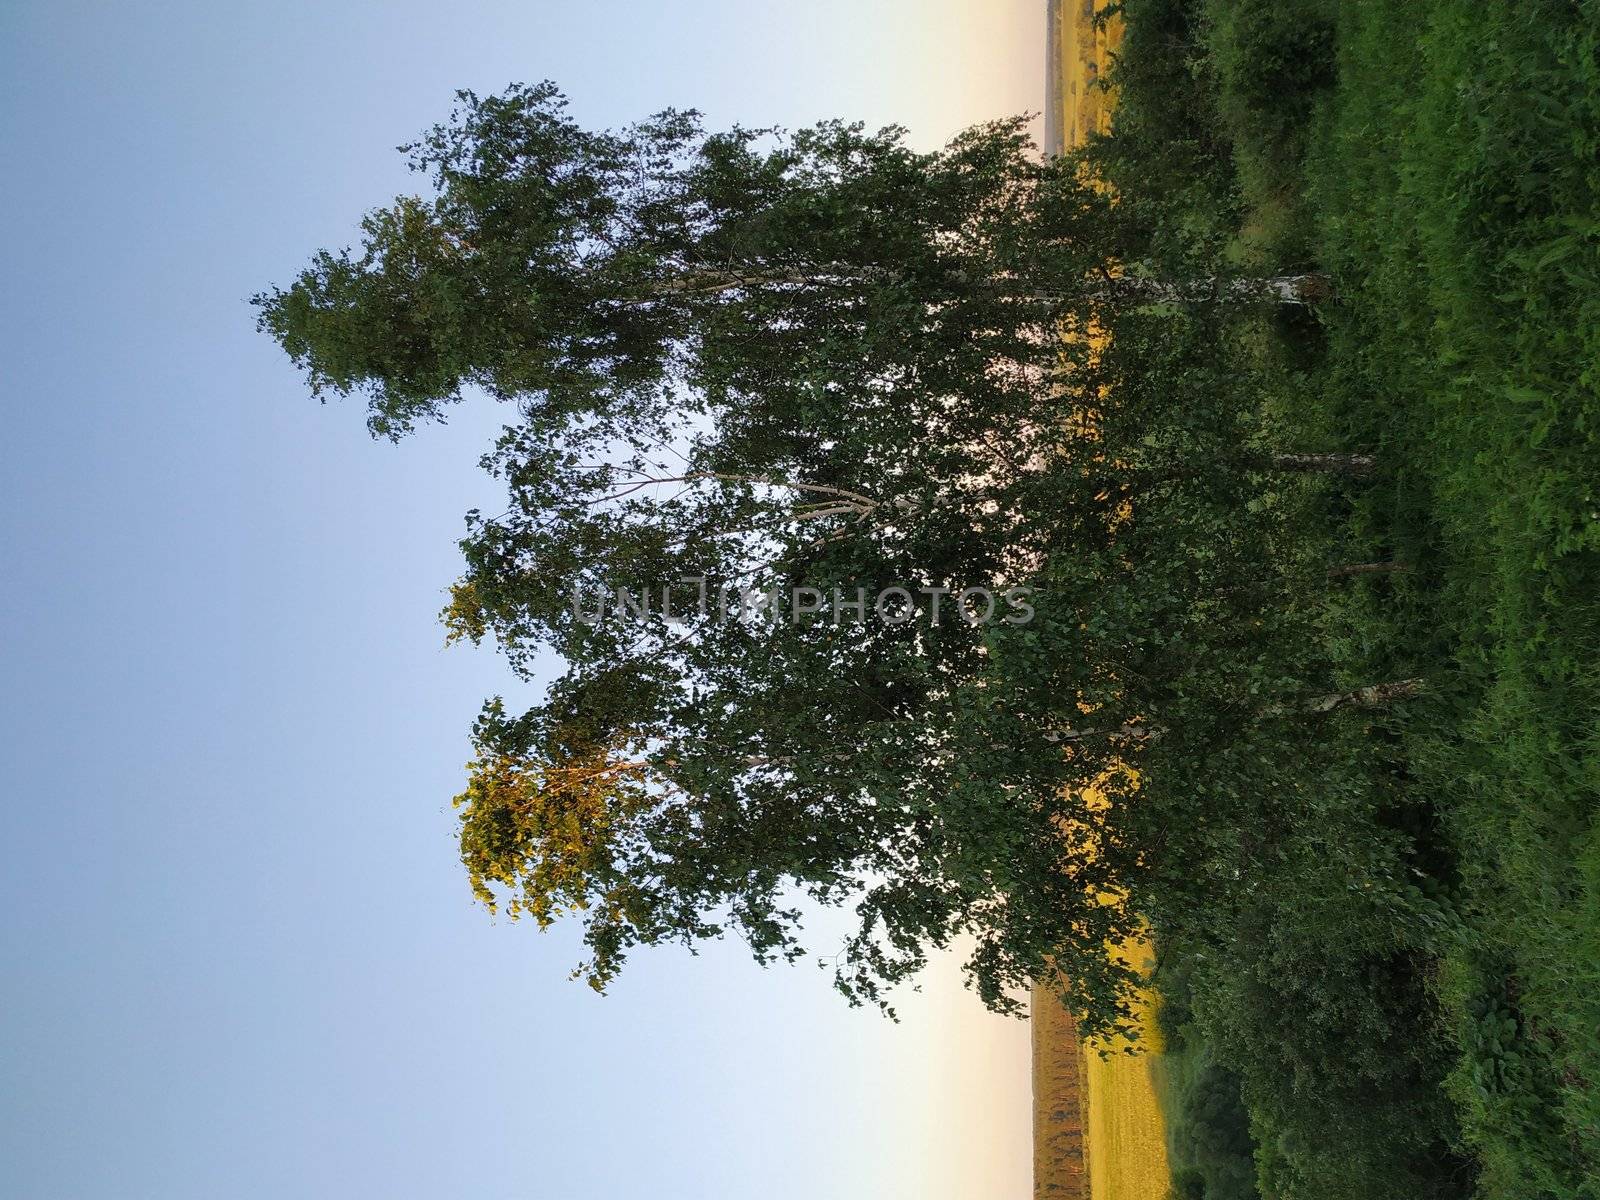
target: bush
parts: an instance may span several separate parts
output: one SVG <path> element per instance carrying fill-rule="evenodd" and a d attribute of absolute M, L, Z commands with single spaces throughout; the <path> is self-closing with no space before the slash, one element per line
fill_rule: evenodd
<path fill-rule="evenodd" d="M 1303 165 L 1315 116 L 1337 80 L 1334 25 L 1337 6 L 1329 0 L 1207 0 L 1205 40 L 1217 94 L 1216 111 L 1234 152 L 1242 195 L 1250 212 L 1248 238 L 1257 253 L 1297 266 L 1309 261 L 1312 241 L 1310 219 L 1303 203 Z"/>

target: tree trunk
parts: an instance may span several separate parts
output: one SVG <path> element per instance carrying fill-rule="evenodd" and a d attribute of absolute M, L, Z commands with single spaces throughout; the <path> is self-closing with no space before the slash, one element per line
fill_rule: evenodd
<path fill-rule="evenodd" d="M 1302 713 L 1308 715 L 1324 715 L 1346 708 L 1369 709 L 1382 708 L 1399 701 L 1415 698 L 1426 691 L 1425 680 L 1415 678 L 1368 686 L 1341 693 L 1336 693 L 1310 698 L 1293 705 L 1281 706 L 1268 710 L 1269 715 L 1281 715 L 1291 713 Z"/>
<path fill-rule="evenodd" d="M 820 277 L 819 273 L 781 273 L 759 272 L 745 275 L 729 271 L 698 270 L 656 281 L 642 294 L 621 298 L 626 307 L 638 307 L 658 303 L 664 300 L 714 296 L 729 292 L 774 285 L 789 285 L 816 282 Z"/>
<path fill-rule="evenodd" d="M 1111 301 L 1143 303 L 1172 303 L 1289 304 L 1309 306 L 1333 298 L 1332 284 L 1326 276 L 1318 274 L 1247 278 L 1205 278 L 1177 283 L 1130 276 L 1114 276 L 1096 296 Z"/>
<path fill-rule="evenodd" d="M 1392 561 L 1346 564 L 1330 568 L 1327 575 L 1330 580 L 1362 576 L 1389 574 L 1409 573 L 1412 569 L 1410 565 L 1403 562 Z"/>
<path fill-rule="evenodd" d="M 1108 276 L 1098 288 L 1087 290 L 1088 298 L 1113 303 L 1156 304 L 1286 304 L 1310 306 L 1334 297 L 1331 281 L 1323 274 L 1293 275 L 1237 278 L 1211 276 L 1177 282 L 1122 275 Z M 655 282 L 645 294 L 631 298 L 631 303 L 644 304 L 668 298 L 702 295 L 709 296 L 737 290 L 767 286 L 894 278 L 899 274 L 891 268 L 830 264 L 799 271 L 748 271 L 696 269 Z M 1027 294 L 1025 282 L 1019 278 L 993 278 L 987 284 L 1005 289 L 1017 288 L 1016 299 L 1034 301 L 1053 299 L 1046 294 Z M 977 281 L 958 273 L 956 281 L 969 286 Z M 1062 295 L 1053 298 L 1062 301 L 1076 298 Z"/>
<path fill-rule="evenodd" d="M 1286 472 L 1301 473 L 1341 474 L 1360 477 L 1372 474 L 1376 466 L 1376 459 L 1370 455 L 1347 453 L 1326 453 L 1308 454 L 1299 453 L 1295 454 L 1276 454 L 1264 457 L 1261 464 L 1267 469 Z"/>
<path fill-rule="evenodd" d="M 1292 715 L 1322 716 L 1344 709 L 1377 709 L 1421 695 L 1427 690 L 1425 680 L 1412 679 L 1372 685 L 1345 692 L 1308 697 L 1297 701 L 1269 706 L 1258 714 L 1260 719 Z M 1064 729 L 1045 734 L 1046 739 L 1053 742 L 1075 742 L 1097 737 L 1127 737 L 1143 740 L 1154 740 L 1162 736 L 1167 730 L 1138 723 L 1125 723 L 1118 726 L 1078 729 Z"/>

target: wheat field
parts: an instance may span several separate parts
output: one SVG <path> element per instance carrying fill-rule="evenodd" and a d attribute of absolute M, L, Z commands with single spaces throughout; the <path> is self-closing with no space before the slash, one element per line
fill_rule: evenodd
<path fill-rule="evenodd" d="M 1152 1060 L 1161 1050 L 1159 1029 L 1154 1018 L 1157 997 L 1147 992 L 1142 998 L 1140 1021 L 1143 1053 L 1131 1054 L 1126 1043 L 1084 1047 L 1086 1138 L 1091 1200 L 1164 1200 L 1171 1184 L 1167 1157 L 1165 1121 L 1158 1102 L 1152 1074 Z M 1148 946 L 1124 948 L 1146 959 L 1150 956 Z"/>
<path fill-rule="evenodd" d="M 1120 43 L 1123 29 L 1120 17 L 1113 17 L 1097 29 L 1095 15 L 1107 7 L 1109 0 L 1049 0 L 1048 21 L 1049 37 L 1047 70 L 1046 151 L 1056 154 L 1081 144 L 1091 133 L 1108 131 L 1112 98 L 1096 85 L 1110 66 L 1110 57 Z"/>
<path fill-rule="evenodd" d="M 1142 997 L 1140 1017 L 1142 1053 L 1132 1055 L 1126 1042 L 1097 1046 L 1084 1044 L 1071 1017 L 1051 990 L 1035 987 L 1031 1000 L 1034 1145 L 1034 1193 L 1037 1200 L 1165 1200 L 1170 1184 L 1165 1125 L 1154 1085 L 1151 1063 L 1162 1047 L 1154 1016 L 1157 998 L 1149 992 Z M 1148 958 L 1148 946 L 1124 947 L 1124 951 Z"/>

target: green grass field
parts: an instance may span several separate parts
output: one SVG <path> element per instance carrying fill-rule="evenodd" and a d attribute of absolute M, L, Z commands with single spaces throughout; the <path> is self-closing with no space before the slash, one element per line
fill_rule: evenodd
<path fill-rule="evenodd" d="M 1352 5 L 1339 26 L 1341 81 L 1308 160 L 1306 192 L 1322 256 L 1350 293 L 1328 317 L 1329 421 L 1380 447 L 1392 466 L 1389 485 L 1361 498 L 1346 534 L 1360 550 L 1415 559 L 1417 578 L 1385 591 L 1357 591 L 1337 628 L 1442 676 L 1449 689 L 1433 720 L 1407 726 L 1407 760 L 1441 816 L 1443 840 L 1458 861 L 1457 900 L 1466 928 L 1443 962 L 1438 987 L 1460 1057 L 1448 1081 L 1466 1142 L 1482 1162 L 1487 1196 L 1596 1195 L 1600 1150 L 1600 768 L 1595 736 L 1600 730 L 1600 77 L 1600 5 L 1447 3 Z"/>
<path fill-rule="evenodd" d="M 1600 4 L 1589 0 L 1129 0 L 1118 144 L 1105 151 L 1121 185 L 1161 191 L 1169 224 L 1194 244 L 1214 240 L 1242 267 L 1328 272 L 1338 293 L 1313 316 L 1280 316 L 1260 349 L 1279 379 L 1269 417 L 1284 441 L 1376 453 L 1381 470 L 1361 487 L 1329 488 L 1305 498 L 1307 531 L 1333 562 L 1393 562 L 1405 571 L 1341 581 L 1320 603 L 1327 652 L 1350 683 L 1423 676 L 1431 697 L 1380 724 L 1371 784 L 1381 818 L 1408 838 L 1415 889 L 1435 912 L 1385 958 L 1324 972 L 1315 947 L 1339 945 L 1339 924 L 1278 911 L 1269 950 L 1243 951 L 1196 983 L 1197 1032 L 1239 1071 L 1257 1148 L 1258 1186 L 1267 1196 L 1474 1195 L 1519 1200 L 1600 1196 L 1600 508 Z M 1296 1024 L 1252 1012 L 1303 967 L 1305 1017 Z M 1177 1053 L 1166 1095 L 1177 1109 L 1201 1066 Z"/>

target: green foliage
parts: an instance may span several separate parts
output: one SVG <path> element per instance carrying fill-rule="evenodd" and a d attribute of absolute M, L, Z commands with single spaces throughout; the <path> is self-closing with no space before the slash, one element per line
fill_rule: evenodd
<path fill-rule="evenodd" d="M 1343 98 L 1314 167 L 1326 211 L 1327 253 L 1361 298 L 1332 328 L 1348 420 L 1368 422 L 1414 465 L 1403 490 L 1354 513 L 1362 538 L 1411 542 L 1428 565 L 1426 590 L 1382 619 L 1387 637 L 1451 657 L 1459 672 L 1450 709 L 1407 739 L 1419 790 L 1447 798 L 1443 825 L 1461 860 L 1460 897 L 1471 931 L 1449 954 L 1443 988 L 1459 1058 L 1451 1083 L 1471 1148 L 1483 1158 L 1485 1196 L 1591 1196 L 1600 1162 L 1600 1054 L 1594 964 L 1600 916 L 1593 866 L 1600 778 L 1592 737 L 1600 707 L 1597 676 L 1597 401 L 1600 241 L 1595 235 L 1600 108 L 1596 85 L 1597 9 L 1593 3 L 1438 3 L 1371 6 L 1350 13 L 1342 31 Z M 1348 619 L 1374 628 L 1370 607 L 1356 607 Z"/>
<path fill-rule="evenodd" d="M 829 123 L 795 133 L 703 130 L 695 113 L 664 113 L 616 133 L 582 130 L 548 83 L 485 99 L 463 92 L 457 114 L 407 150 L 434 190 L 369 215 L 360 250 L 319 254 L 291 285 L 257 297 L 261 321 L 320 392 L 365 392 L 374 433 L 397 437 L 477 388 L 517 409 L 484 465 L 507 483 L 507 511 L 469 517 L 465 572 L 444 615 L 453 637 L 494 638 L 519 672 L 547 647 L 569 664 L 541 704 L 518 716 L 487 704 L 461 809 L 462 856 L 478 898 L 545 923 L 570 913 L 585 923 L 589 982 L 604 988 L 634 946 L 739 934 L 761 961 L 802 955 L 794 893 L 856 908 L 860 930 L 835 957 L 838 985 L 852 1000 L 875 1002 L 960 934 L 972 939 L 972 981 L 986 1003 L 1005 1010 L 1030 981 L 1056 973 L 1089 1032 L 1126 1028 L 1135 972 L 1103 949 L 1138 930 L 1137 899 L 1154 864 L 1125 833 L 1127 776 L 1115 738 L 1061 739 L 1080 720 L 1211 722 L 1227 703 L 1301 683 L 1236 653 L 1251 682 L 1182 666 L 1241 642 L 1236 624 L 1277 585 L 1256 569 L 1269 517 L 1231 540 L 1221 533 L 1261 487 L 1225 361 L 1202 360 L 1221 315 L 1139 309 L 1107 272 L 1123 218 L 1073 161 L 1039 162 L 1016 119 L 971 129 L 932 155 L 907 150 L 900 132 Z M 909 621 L 721 620 L 725 587 L 785 594 L 1015 586 L 1040 589 L 1033 624 Z M 1127 353 L 1098 356 L 1089 337 L 1059 341 L 1063 326 L 1089 329 L 1131 304 L 1126 345 L 1193 347 L 1195 363 L 1171 354 L 1172 383 L 1196 391 L 1191 423 L 1159 431 L 1160 399 Z M 695 580 L 720 600 L 683 626 L 663 609 L 591 623 L 573 602 L 627 591 L 656 597 Z M 1135 496 L 1172 516 L 1164 537 L 1114 536 Z M 1197 552 L 1181 563 L 1169 550 L 1185 521 Z M 1180 622 L 1193 659 L 1163 660 Z M 1147 687 L 1119 684 L 1118 664 L 1135 664 Z M 1100 434 L 1086 437 L 1084 413 L 1105 408 Z"/>
<path fill-rule="evenodd" d="M 1125 21 L 1124 39 L 1106 80 L 1115 95 L 1115 136 L 1093 138 L 1084 153 L 1094 172 L 1116 190 L 1124 220 L 1126 253 L 1182 269 L 1197 261 L 1215 260 L 1232 233 L 1240 212 L 1229 138 L 1217 114 L 1217 87 L 1205 39 L 1207 23 L 1202 0 L 1125 0 L 1110 14 Z"/>
<path fill-rule="evenodd" d="M 1245 232 L 1255 251 L 1290 266 L 1304 264 L 1310 253 L 1310 232 L 1300 198 L 1303 188 L 1301 169 L 1314 116 L 1335 82 L 1334 28 L 1337 0 L 1205 0 L 1207 58 L 1216 83 L 1216 113 L 1232 145 L 1242 193 L 1249 210 Z"/>
<path fill-rule="evenodd" d="M 590 958 L 579 972 L 603 989 L 636 946 L 739 935 L 761 962 L 804 954 L 794 895 L 855 908 L 860 928 L 831 960 L 847 997 L 880 1004 L 935 951 L 965 936 L 973 985 L 991 1007 L 1011 1010 L 1032 980 L 1057 978 L 1087 1034 L 1128 1033 L 1136 971 L 1106 948 L 1136 934 L 1143 913 L 1216 893 L 1237 863 L 1226 837 L 1187 837 L 1133 796 L 1137 760 L 1166 767 L 1206 748 L 1218 770 L 1202 777 L 1237 820 L 1247 772 L 1305 736 L 1297 698 L 1330 683 L 1296 599 L 1305 560 L 1285 549 L 1268 444 L 1257 421 L 1262 376 L 1231 331 L 1260 317 L 1214 300 L 1241 295 L 1201 240 L 1186 250 L 1188 275 L 1133 252 L 1136 224 L 1072 158 L 1040 162 L 1015 119 L 970 129 L 931 155 L 906 149 L 901 132 L 830 123 L 797 132 L 703 130 L 695 113 L 665 113 L 615 133 L 579 129 L 553 86 L 539 85 L 484 99 L 463 92 L 458 112 L 408 151 L 434 191 L 369 216 L 361 250 L 320 254 L 290 286 L 258 296 L 261 320 L 321 392 L 365 392 L 374 433 L 397 436 L 478 388 L 517 412 L 483 463 L 507 485 L 507 511 L 469 516 L 463 576 L 444 615 L 452 637 L 493 638 L 519 673 L 546 647 L 568 664 L 540 704 L 517 716 L 486 704 L 461 810 L 461 855 L 478 898 L 544 924 L 568 914 L 583 922 Z M 725 588 L 796 594 L 1034 588 L 1032 622 L 979 624 L 925 610 L 916 620 L 722 619 Z M 620 590 L 660 597 L 675 603 L 593 622 L 580 609 Z M 1339 863 L 1371 876 L 1365 846 Z M 718 600 L 694 612 L 695 582 Z"/>
<path fill-rule="evenodd" d="M 1164 1050 L 1152 1065 L 1166 1126 L 1174 1196 L 1181 1200 L 1257 1200 L 1255 1146 L 1238 1076 L 1220 1063 L 1193 1015 L 1193 961 L 1183 954 L 1164 955 L 1155 981 L 1162 998 L 1158 1013 Z"/>
<path fill-rule="evenodd" d="M 1386 468 L 1360 489 L 1323 490 L 1284 515 L 1290 543 L 1329 562 L 1405 562 L 1408 572 L 1323 587 L 1310 620 L 1338 678 L 1432 677 L 1435 698 L 1381 732 L 1382 753 L 1337 760 L 1346 782 L 1330 793 L 1317 767 L 1313 819 L 1289 835 L 1347 848 L 1373 837 L 1387 839 L 1415 890 L 1399 889 L 1400 907 L 1330 902 L 1338 889 L 1294 869 L 1303 898 L 1256 886 L 1254 941 L 1222 935 L 1197 948 L 1197 1025 L 1218 1057 L 1240 1071 L 1259 1139 L 1264 1193 L 1401 1196 L 1476 1189 L 1485 1197 L 1594 1197 L 1600 1170 L 1600 1004 L 1594 965 L 1600 940 L 1597 721 L 1600 717 L 1597 403 L 1600 153 L 1600 9 L 1590 0 L 1270 5 L 1214 0 L 1188 7 L 1184 78 L 1214 80 L 1215 112 L 1245 209 L 1219 204 L 1183 219 L 1235 239 L 1234 254 L 1279 269 L 1313 258 L 1335 275 L 1341 300 L 1310 325 L 1280 319 L 1262 353 L 1265 428 L 1273 442 L 1357 446 L 1377 452 Z M 1168 168 L 1142 132 L 1159 124 L 1141 110 L 1111 140 L 1122 140 L 1118 189 L 1137 191 L 1141 157 L 1157 182 Z M 1130 29 L 1121 70 L 1132 85 L 1168 52 Z M 1168 942 L 1182 926 L 1182 907 L 1166 917 Z M 1453 1141 L 1471 1165 L 1440 1151 Z"/>

